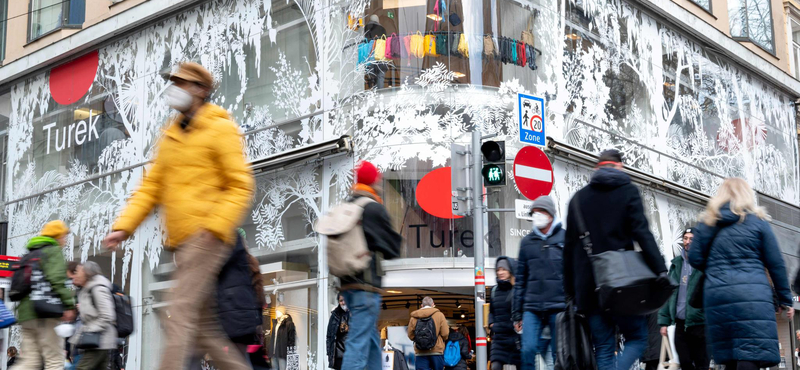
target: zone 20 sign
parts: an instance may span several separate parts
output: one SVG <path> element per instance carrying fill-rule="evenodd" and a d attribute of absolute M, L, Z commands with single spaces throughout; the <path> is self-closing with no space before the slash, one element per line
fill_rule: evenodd
<path fill-rule="evenodd" d="M 545 146 L 545 116 L 544 99 L 526 94 L 518 94 L 518 114 L 519 120 L 520 142 L 541 146 Z"/>

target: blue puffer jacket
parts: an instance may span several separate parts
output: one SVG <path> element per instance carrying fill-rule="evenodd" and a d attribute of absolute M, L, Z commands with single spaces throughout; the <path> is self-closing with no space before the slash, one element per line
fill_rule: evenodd
<path fill-rule="evenodd" d="M 561 221 L 556 219 L 547 234 L 543 234 L 536 228 L 521 241 L 517 269 L 515 276 L 516 282 L 514 289 L 513 321 L 521 321 L 523 312 L 562 311 L 565 307 L 565 298 L 563 284 L 563 251 L 565 231 L 561 226 Z"/>
<path fill-rule="evenodd" d="M 753 361 L 759 363 L 762 368 L 774 366 L 780 362 L 779 345 L 772 290 L 764 268 L 768 270 L 781 305 L 792 306 L 792 299 L 783 258 L 775 237 L 768 223 L 749 213 L 743 221 L 725 205 L 720 209 L 721 217 L 715 228 L 701 223 L 694 230 L 694 238 L 689 254 L 690 265 L 706 273 L 704 300 L 708 340 L 716 363 L 724 363 L 732 361 Z M 712 242 L 715 232 L 717 237 Z"/>

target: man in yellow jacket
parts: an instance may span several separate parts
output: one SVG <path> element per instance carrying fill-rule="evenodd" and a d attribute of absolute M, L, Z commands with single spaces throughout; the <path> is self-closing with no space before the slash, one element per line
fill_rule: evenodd
<path fill-rule="evenodd" d="M 218 369 L 250 369 L 240 352 L 224 350 L 234 347 L 227 338 L 208 303 L 214 301 L 218 273 L 232 251 L 236 236 L 236 230 L 248 211 L 254 185 L 254 181 L 243 151 L 241 134 L 225 110 L 206 101 L 214 84 L 212 75 L 199 64 L 188 62 L 180 65 L 177 72 L 168 77 L 174 83 L 165 90 L 166 103 L 181 113 L 170 121 L 159 143 L 152 165 L 126 207 L 113 226 L 113 231 L 105 238 L 105 244 L 112 250 L 130 236 L 156 205 L 161 205 L 164 211 L 168 236 L 167 248 L 174 251 L 176 267 L 173 277 L 175 283 L 169 296 L 169 305 L 162 320 L 165 330 L 166 345 L 160 366 L 161 370 L 185 369 L 185 363 L 196 349 L 209 353 Z"/>

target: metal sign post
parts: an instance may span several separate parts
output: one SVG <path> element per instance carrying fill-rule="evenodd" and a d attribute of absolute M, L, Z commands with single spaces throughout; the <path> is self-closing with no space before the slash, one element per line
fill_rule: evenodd
<path fill-rule="evenodd" d="M 482 138 L 479 130 L 475 129 L 472 133 L 472 144 L 471 148 L 473 164 L 472 181 L 473 228 L 475 237 L 474 242 L 475 292 L 476 344 L 476 364 L 477 370 L 486 370 L 487 362 L 487 342 L 483 319 L 484 315 L 485 289 L 484 256 L 484 237 L 483 222 L 484 214 L 483 181 L 480 169 L 482 168 L 482 158 L 479 150 Z"/>

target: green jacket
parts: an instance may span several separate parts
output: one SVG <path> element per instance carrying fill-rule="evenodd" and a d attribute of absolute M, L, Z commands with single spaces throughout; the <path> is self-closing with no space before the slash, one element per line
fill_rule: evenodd
<path fill-rule="evenodd" d="M 688 327 L 705 324 L 704 310 L 690 306 L 688 303 L 703 273 L 697 269 L 693 269 L 688 279 L 686 298 L 687 302 L 686 307 L 686 319 L 685 326 Z M 670 326 L 675 323 L 677 308 L 677 298 L 679 293 L 679 289 L 675 289 L 669 301 L 660 309 L 658 317 L 658 326 Z M 684 261 L 682 256 L 679 255 L 672 260 L 669 272 L 669 278 L 676 282 L 680 282 L 680 276 Z"/>
<path fill-rule="evenodd" d="M 43 248 L 43 253 L 42 268 L 44 276 L 51 284 L 54 290 L 60 297 L 65 310 L 71 310 L 75 308 L 73 292 L 65 286 L 66 278 L 66 264 L 62 254 L 62 251 L 55 239 L 48 237 L 38 236 L 31 239 L 27 245 L 27 249 L 31 251 Z M 28 297 L 24 297 L 21 301 L 17 309 L 17 318 L 19 322 L 23 322 L 37 319 L 32 303 Z"/>

